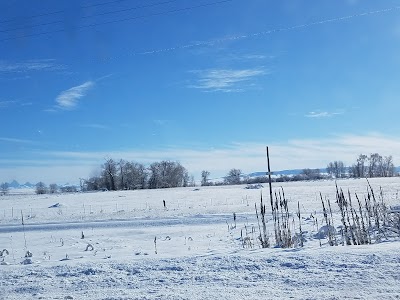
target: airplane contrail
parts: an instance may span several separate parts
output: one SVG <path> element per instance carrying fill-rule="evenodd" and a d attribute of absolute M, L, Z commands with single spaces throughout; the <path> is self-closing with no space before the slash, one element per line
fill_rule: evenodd
<path fill-rule="evenodd" d="M 253 37 L 272 34 L 274 33 L 287 31 L 298 30 L 296 29 L 311 27 L 328 23 L 338 22 L 351 19 L 379 14 L 387 13 L 393 11 L 399 10 L 400 6 L 396 6 L 390 8 L 372 11 L 356 14 L 328 19 L 307 23 L 286 27 L 277 28 L 269 30 L 252 33 L 241 35 L 226 37 L 213 40 L 197 42 L 184 45 L 170 47 L 168 48 L 148 50 L 146 51 L 129 53 L 133 56 L 140 55 L 148 55 L 161 53 L 203 46 L 208 46 L 224 42 L 251 38 Z M 111 56 L 109 59 L 113 59 Z"/>

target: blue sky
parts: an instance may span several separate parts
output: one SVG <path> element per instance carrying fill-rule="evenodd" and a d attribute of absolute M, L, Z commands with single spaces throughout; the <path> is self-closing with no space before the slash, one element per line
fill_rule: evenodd
<path fill-rule="evenodd" d="M 210 170 L 212 177 L 218 177 L 235 167 L 247 172 L 266 170 L 265 146 L 270 145 L 272 166 L 274 170 L 324 166 L 330 161 L 339 159 L 350 165 L 360 153 L 378 152 L 383 155 L 393 155 L 395 163 L 399 165 L 400 143 L 398 115 L 400 111 L 400 3 L 396 1 L 343 0 L 335 1 L 200 0 L 150 1 L 139 0 L 37 1 L 1 1 L 0 11 L 0 182 L 15 179 L 19 181 L 75 182 L 96 173 L 106 157 L 127 159 L 147 163 L 163 159 L 179 160 L 197 179 L 202 169 Z"/>

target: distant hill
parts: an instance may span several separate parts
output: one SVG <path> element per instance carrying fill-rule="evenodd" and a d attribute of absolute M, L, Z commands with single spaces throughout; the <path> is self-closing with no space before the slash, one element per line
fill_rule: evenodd
<path fill-rule="evenodd" d="M 23 183 L 25 184 L 20 184 L 18 181 L 14 180 L 8 183 L 9 188 L 15 189 L 26 188 L 35 188 L 36 186 L 36 182 L 35 184 L 28 182 Z"/>
<path fill-rule="evenodd" d="M 304 170 L 302 169 L 287 169 L 289 170 L 284 170 L 272 171 L 272 175 L 279 176 L 293 176 L 298 175 Z M 26 182 L 23 184 L 18 183 L 16 180 L 14 180 L 9 183 L 8 183 L 10 188 L 33 188 L 37 185 L 29 182 Z M 254 172 L 242 175 L 242 177 L 247 177 L 254 178 L 258 177 L 267 176 L 267 171 L 257 171 L 255 172 Z M 321 173 L 327 173 L 326 168 L 321 168 L 319 169 Z M 396 173 L 400 173 L 400 166 L 394 168 Z M 68 186 L 74 186 L 67 183 L 63 185 L 59 185 L 59 187 Z M 216 179 L 212 181 L 217 181 Z M 222 180 L 223 178 L 224 177 L 220 178 Z"/>
<path fill-rule="evenodd" d="M 36 184 L 33 184 L 29 182 L 25 182 L 24 184 L 20 184 L 18 181 L 14 180 L 8 183 L 9 188 L 17 189 L 22 188 L 32 188 L 36 186 Z"/>
<path fill-rule="evenodd" d="M 281 175 L 292 176 L 300 174 L 303 170 L 304 169 L 292 169 L 288 170 L 284 170 L 276 171 L 272 171 L 272 175 Z M 244 175 L 253 178 L 258 177 L 267 176 L 267 172 L 266 171 L 262 172 L 263 171 L 257 171 L 259 172 L 254 172 Z M 319 168 L 320 172 L 323 173 L 327 173 L 327 172 L 326 168 Z M 400 166 L 394 168 L 396 173 L 400 173 Z"/>
<path fill-rule="evenodd" d="M 286 170 L 276 171 L 272 171 L 272 175 L 297 175 L 301 173 L 303 169 L 294 169 L 290 170 Z M 258 177 L 267 176 L 267 172 L 265 170 L 264 172 L 260 171 L 258 172 L 253 172 L 246 175 L 249 177 Z M 321 172 L 323 172 L 322 169 Z"/>
<path fill-rule="evenodd" d="M 33 184 L 29 182 L 27 182 L 22 185 L 19 186 L 22 188 L 32 188 L 36 186 L 36 184 Z"/>
<path fill-rule="evenodd" d="M 20 185 L 17 181 L 13 180 L 12 182 L 8 183 L 8 186 L 11 188 L 19 188 L 20 186 Z"/>

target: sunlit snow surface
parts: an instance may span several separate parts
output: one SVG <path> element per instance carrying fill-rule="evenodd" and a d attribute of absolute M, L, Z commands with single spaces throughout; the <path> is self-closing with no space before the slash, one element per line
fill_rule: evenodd
<path fill-rule="evenodd" d="M 303 248 L 281 249 L 277 248 L 261 249 L 256 239 L 257 233 L 247 235 L 256 241 L 256 246 L 243 249 L 240 237 L 254 228 L 259 231 L 253 204 L 259 204 L 261 191 L 270 211 L 267 183 L 262 190 L 249 190 L 241 186 L 206 187 L 154 190 L 42 195 L 13 190 L 9 196 L 0 196 L 0 250 L 7 249 L 9 254 L 0 259 L 0 299 L 347 299 L 400 299 L 400 239 L 395 237 L 375 245 L 330 247 L 323 238 L 321 247 L 314 236 L 318 229 L 310 217 L 311 212 L 322 222 L 322 207 L 319 193 L 331 200 L 335 216 L 335 226 L 341 225 L 335 198 L 335 181 L 273 184 L 274 191 L 283 186 L 290 209 L 294 214 L 299 200 L 302 214 L 302 227 L 307 240 Z M 400 178 L 369 180 L 377 195 L 381 186 L 386 204 L 394 206 L 399 205 Z M 362 197 L 366 192 L 367 184 L 365 180 L 338 180 L 338 186 Z M 273 224 L 269 216 L 268 226 L 272 242 Z M 32 257 L 24 258 L 27 250 L 32 253 Z M 233 218 L 234 211 L 237 216 L 236 229 Z"/>

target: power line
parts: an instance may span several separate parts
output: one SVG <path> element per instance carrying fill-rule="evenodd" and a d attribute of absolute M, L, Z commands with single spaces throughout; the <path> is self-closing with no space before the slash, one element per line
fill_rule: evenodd
<path fill-rule="evenodd" d="M 128 1 L 126 0 L 113 0 L 115 1 L 111 1 L 100 3 L 84 6 L 79 7 L 82 8 L 88 8 L 100 6 L 111 4 L 117 3 L 119 2 Z"/>
<path fill-rule="evenodd" d="M 145 5 L 128 8 L 117 10 L 100 13 L 87 16 L 81 16 L 82 19 L 87 19 L 95 17 L 124 12 L 146 8 L 153 7 L 166 4 L 172 3 L 177 1 L 179 0 L 168 0 L 170 1 L 166 1 Z M 63 20 L 57 20 L 49 22 L 45 23 L 35 24 L 32 25 L 19 27 L 10 29 L 0 30 L 0 33 L 2 33 L 14 31 L 24 29 L 29 29 L 33 27 L 38 27 L 42 26 L 58 24 L 66 22 Z M 118 0 L 121 1 L 126 1 L 124 0 Z"/>
<path fill-rule="evenodd" d="M 172 3 L 177 1 L 179 0 L 168 0 L 170 1 L 165 1 L 146 5 L 138 6 L 135 7 L 122 9 L 113 11 L 96 14 L 87 16 L 83 16 L 82 18 L 88 18 L 105 15 L 110 14 L 118 13 L 123 12 L 140 9 L 143 8 L 147 8 L 162 5 Z"/>
<path fill-rule="evenodd" d="M 130 53 L 133 55 L 142 55 L 155 54 L 165 52 L 169 52 L 177 50 L 197 47 L 202 46 L 212 45 L 228 41 L 238 40 L 250 38 L 265 35 L 281 32 L 290 31 L 302 28 L 305 28 L 328 23 L 344 21 L 349 19 L 368 16 L 376 14 L 381 14 L 386 13 L 397 10 L 400 10 L 400 5 L 395 7 L 385 9 L 372 11 L 340 17 L 328 19 L 307 23 L 286 27 L 284 27 L 263 31 L 241 35 L 233 36 L 200 42 L 183 45 L 160 49 L 146 50 L 148 51 Z"/>
<path fill-rule="evenodd" d="M 29 19 L 41 17 L 51 15 L 59 14 L 64 12 L 67 10 L 60 10 L 56 11 L 38 14 L 36 15 L 22 17 L 25 19 Z M 115 0 L 107 2 L 106 2 L 89 5 L 84 6 L 80 6 L 79 8 L 84 9 L 94 7 L 111 4 L 121 2 L 126 1 L 128 0 Z M 1 23 L 5 23 L 12 22 L 18 20 L 18 18 L 10 18 L 12 19 L 4 20 L 0 20 L 0 25 Z"/>
<path fill-rule="evenodd" d="M 30 26 L 23 26 L 10 29 L 0 30 L 0 33 L 4 33 L 14 31 L 26 29 L 29 29 L 35 27 L 50 25 L 59 24 L 57 23 L 62 23 L 65 21 L 60 20 L 56 20 L 58 21 L 53 21 L 45 23 L 29 25 Z"/>
<path fill-rule="evenodd" d="M 171 10 L 162 12 L 132 17 L 96 23 L 75 27 L 75 30 L 81 30 L 87 28 L 95 27 L 101 25 L 105 25 L 115 23 L 140 19 L 156 16 L 160 16 L 180 12 L 187 11 L 199 8 L 220 4 L 235 1 L 233 0 L 221 0 L 219 1 L 205 3 L 198 5 L 181 8 Z M 19 35 L 21 36 L 2 39 L 0 41 L 1 42 L 18 39 L 20 38 L 33 37 L 51 34 L 56 33 L 65 32 L 66 28 L 52 31 L 41 32 L 33 34 Z"/>
<path fill-rule="evenodd" d="M 36 15 L 24 17 L 24 19 L 29 18 L 35 18 L 45 16 L 57 14 L 64 12 L 64 10 L 58 10 L 60 11 L 56 11 L 44 13 Z M 13 22 L 20 19 L 16 18 L 11 18 L 13 19 L 4 20 L 0 20 L 0 24 L 2 23 L 6 23 Z"/>
<path fill-rule="evenodd" d="M 400 6 L 396 6 L 390 8 L 372 11 L 356 14 L 328 19 L 307 23 L 286 27 L 277 28 L 269 30 L 252 33 L 221 38 L 212 40 L 204 41 L 182 45 L 169 47 L 170 48 L 151 49 L 139 52 L 130 52 L 129 54 L 110 57 L 102 59 L 98 59 L 97 61 L 104 61 L 102 62 L 113 60 L 125 56 L 153 55 L 154 54 L 165 53 L 180 50 L 194 48 L 204 46 L 213 46 L 213 45 L 229 41 L 239 40 L 251 38 L 259 36 L 267 35 L 280 32 L 290 31 L 302 28 L 305 28 L 328 23 L 338 22 L 349 19 L 368 16 L 376 14 L 381 14 L 386 13 L 397 10 L 400 10 Z"/>

